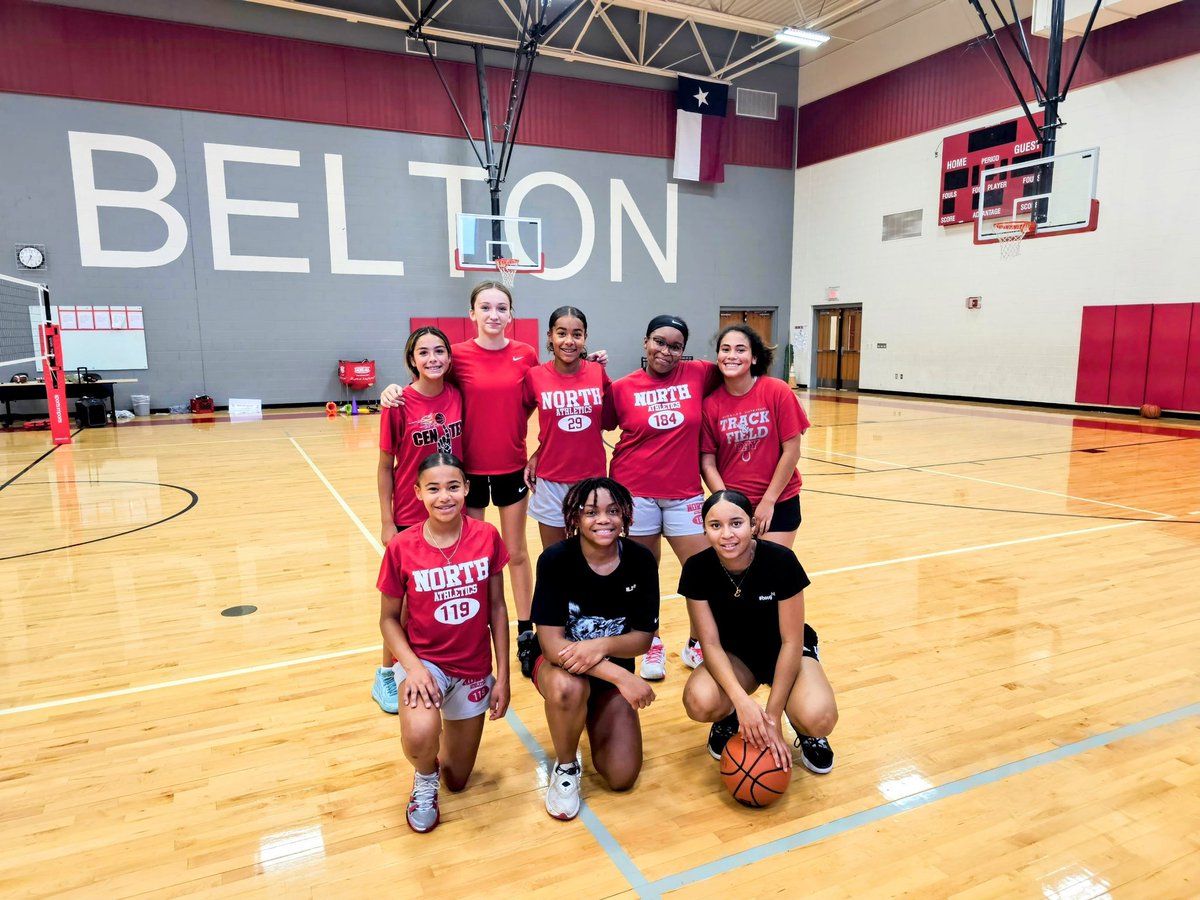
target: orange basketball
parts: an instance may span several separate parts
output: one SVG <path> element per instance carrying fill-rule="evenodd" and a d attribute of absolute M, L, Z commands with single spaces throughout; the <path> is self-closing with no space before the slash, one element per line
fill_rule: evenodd
<path fill-rule="evenodd" d="M 769 750 L 759 750 L 747 744 L 739 734 L 735 734 L 728 742 L 723 750 L 720 762 L 721 777 L 726 787 L 738 802 L 750 807 L 757 808 L 768 806 L 784 794 L 790 782 L 791 772 L 779 768 Z"/>
<path fill-rule="evenodd" d="M 1161 414 L 1161 410 L 1159 406 L 1154 404 L 1144 404 L 1140 409 L 1140 414 L 1144 417 L 1154 419 L 1159 418 Z"/>

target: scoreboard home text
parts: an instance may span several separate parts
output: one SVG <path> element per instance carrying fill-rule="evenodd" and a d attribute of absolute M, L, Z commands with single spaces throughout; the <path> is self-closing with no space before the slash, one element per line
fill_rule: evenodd
<path fill-rule="evenodd" d="M 1042 147 L 1032 125 L 1026 117 L 1017 119 L 945 138 L 942 144 L 942 179 L 938 223 L 943 226 L 971 222 L 977 214 L 981 200 L 985 209 L 999 211 L 1024 192 L 1023 186 L 1015 185 L 1009 186 L 1007 180 L 996 181 L 984 186 L 982 173 L 985 169 L 1039 159 L 1042 154 Z M 1040 128 L 1043 121 L 1043 114 L 1039 111 L 1034 117 Z"/>

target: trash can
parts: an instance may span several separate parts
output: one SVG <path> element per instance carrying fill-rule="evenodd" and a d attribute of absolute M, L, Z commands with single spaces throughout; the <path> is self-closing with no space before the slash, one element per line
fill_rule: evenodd
<path fill-rule="evenodd" d="M 148 416 L 150 413 L 150 395 L 132 394 L 131 399 L 133 410 L 135 416 Z"/>

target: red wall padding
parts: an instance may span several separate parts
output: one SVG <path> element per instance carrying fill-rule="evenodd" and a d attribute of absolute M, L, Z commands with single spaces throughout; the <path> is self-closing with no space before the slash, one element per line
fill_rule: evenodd
<path fill-rule="evenodd" d="M 983 40 L 972 40 L 800 107 L 796 165 L 803 167 L 998 111 L 1011 109 L 1017 103 L 1011 87 L 997 68 L 993 49 Z M 1084 86 L 1200 52 L 1200 2 L 1181 2 L 1093 31 L 1070 91 Z M 1026 100 L 1033 100 L 1028 77 L 1005 37 L 1000 37 Z M 1047 40 L 1030 36 L 1031 50 L 1039 73 L 1045 73 Z M 1076 55 L 1079 38 L 1064 42 L 1064 77 Z M 977 21 L 964 2 L 964 14 Z M 1070 118 L 1070 98 L 1064 108 Z"/>
<path fill-rule="evenodd" d="M 1189 342 L 1186 365 L 1182 409 L 1200 411 L 1200 304 L 1191 304 L 1192 312 Z"/>
<path fill-rule="evenodd" d="M 445 317 L 441 318 L 413 317 L 410 320 L 410 331 L 428 325 L 436 326 L 443 331 L 452 343 L 457 343 L 474 338 L 477 330 L 474 322 L 466 317 Z M 516 318 L 509 332 L 511 336 L 532 346 L 539 359 L 541 341 L 538 320 L 533 318 Z"/>
<path fill-rule="evenodd" d="M 1085 307 L 1083 312 L 1075 399 L 1077 403 L 1107 405 L 1111 370 L 1116 307 L 1106 306 L 1102 307 Z"/>
<path fill-rule="evenodd" d="M 1145 391 L 1150 332 L 1153 309 L 1151 304 L 1117 306 L 1108 404 L 1112 405 L 1137 407 L 1142 404 Z"/>
<path fill-rule="evenodd" d="M 17 0 L 0 0 L 0 92 L 27 93 L 456 137 L 464 137 L 462 127 L 429 59 Z M 674 152 L 675 92 L 540 74 L 534 69 L 520 126 L 520 144 L 670 159 Z M 774 121 L 729 116 L 725 131 L 727 164 L 788 169 L 793 163 L 793 112 L 785 107 Z M 459 63 L 439 63 L 474 138 L 481 134 L 475 67 Z M 487 72 L 493 121 L 504 122 L 509 95 L 510 71 L 498 67 Z"/>
<path fill-rule="evenodd" d="M 1156 404 L 1165 410 L 1200 411 L 1200 303 L 1176 303 L 1087 307 L 1083 309 L 1075 402 L 1138 408 L 1144 403 Z"/>
<path fill-rule="evenodd" d="M 1144 402 L 1157 405 L 1164 409 L 1178 410 L 1183 408 L 1184 385 L 1188 351 L 1189 336 L 1193 315 L 1194 304 L 1157 304 L 1153 307 Z"/>

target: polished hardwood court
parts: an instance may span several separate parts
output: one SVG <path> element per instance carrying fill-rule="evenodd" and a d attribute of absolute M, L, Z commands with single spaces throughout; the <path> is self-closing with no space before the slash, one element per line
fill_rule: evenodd
<path fill-rule="evenodd" d="M 604 791 L 585 758 L 584 814 L 569 824 L 548 818 L 542 805 L 549 737 L 539 696 L 517 673 L 508 719 L 486 725 L 477 771 L 463 794 L 441 793 L 442 824 L 428 836 L 411 833 L 403 816 L 413 773 L 402 755 L 397 718 L 382 713 L 368 695 L 379 654 L 377 575 L 381 550 L 375 480 L 378 416 L 330 417 L 311 410 L 269 411 L 261 421 L 162 416 L 80 433 L 53 453 L 47 433 L 0 432 L 0 896 L 111 897 L 191 895 L 284 897 L 671 896 L 1178 898 L 1200 896 L 1200 432 L 1196 422 L 825 392 L 800 392 L 814 425 L 803 440 L 803 521 L 795 549 L 813 579 L 805 600 L 840 707 L 834 771 L 818 777 L 798 766 L 786 797 L 765 811 L 740 808 L 724 791 L 704 745 L 707 729 L 683 715 L 685 604 L 675 593 L 680 566 L 666 549 L 660 575 L 669 674 L 642 719 L 647 761 L 638 785 L 624 795 Z"/>

